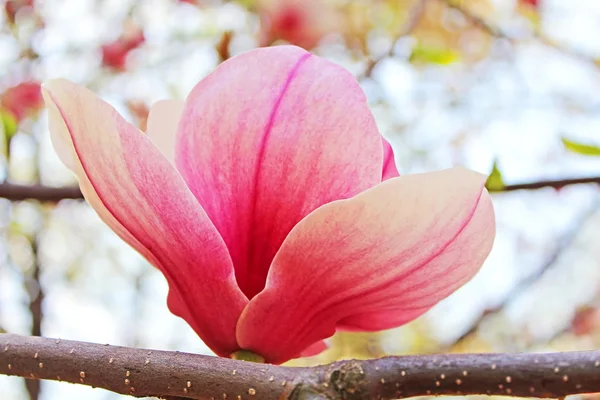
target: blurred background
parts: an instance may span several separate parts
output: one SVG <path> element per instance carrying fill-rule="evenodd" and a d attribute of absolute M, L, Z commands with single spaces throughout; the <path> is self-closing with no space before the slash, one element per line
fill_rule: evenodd
<path fill-rule="evenodd" d="M 345 358 L 369 358 L 392 354 L 447 352 L 504 352 L 596 349 L 600 343 L 600 112 L 600 1 L 590 0 L 172 0 L 5 0 L 0 11 L 0 158 L 0 197 L 7 197 L 15 185 L 37 185 L 31 193 L 43 194 L 47 188 L 76 186 L 75 178 L 58 160 L 51 147 L 38 84 L 51 77 L 65 77 L 97 92 L 143 130 L 150 104 L 162 98 L 184 98 L 195 83 L 228 58 L 257 46 L 296 43 L 353 71 L 365 91 L 382 134 L 392 142 L 401 175 L 462 165 L 490 175 L 488 182 L 496 208 L 498 234 L 492 254 L 476 278 L 418 320 L 400 328 L 374 334 L 338 334 L 330 340 L 331 349 L 316 357 L 291 361 L 291 365 L 310 365 Z M 116 237 L 81 199 L 66 199 L 78 190 L 65 190 L 39 200 L 10 201 L 0 198 L 0 331 L 131 346 L 211 354 L 186 323 L 170 314 L 165 303 L 167 287 L 162 275 Z M 0 376 L 1 400 L 118 399 L 122 396 L 89 387 Z M 587 177 L 591 183 L 568 185 L 570 179 Z M 533 183 L 518 191 L 521 183 Z"/>

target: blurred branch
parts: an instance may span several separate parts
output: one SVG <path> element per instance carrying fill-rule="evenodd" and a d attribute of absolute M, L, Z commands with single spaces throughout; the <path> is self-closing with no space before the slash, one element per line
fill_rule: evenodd
<path fill-rule="evenodd" d="M 44 315 L 42 306 L 44 298 L 44 293 L 40 281 L 40 265 L 38 257 L 38 236 L 37 234 L 33 238 L 31 244 L 33 256 L 33 272 L 31 278 L 28 279 L 28 284 L 30 300 L 29 308 L 32 319 L 31 334 L 34 336 L 41 336 L 42 332 L 41 327 Z M 37 380 L 25 380 L 25 383 L 27 391 L 31 400 L 37 400 L 40 396 L 40 382 Z"/>
<path fill-rule="evenodd" d="M 425 7 L 428 0 L 419 0 L 415 6 L 411 9 L 407 20 L 402 28 L 394 38 L 388 52 L 382 56 L 375 59 L 369 59 L 364 72 L 356 79 L 360 79 L 371 76 L 374 69 L 381 61 L 388 57 L 392 57 L 393 56 L 396 43 L 399 39 L 411 33 L 416 28 L 426 9 Z"/>
<path fill-rule="evenodd" d="M 491 35 L 497 37 L 512 41 L 515 39 L 508 35 L 503 31 L 499 28 L 489 23 L 481 17 L 475 14 L 470 10 L 464 6 L 463 2 L 459 0 L 441 0 L 449 7 L 458 11 L 470 22 L 474 25 L 485 31 Z"/>
<path fill-rule="evenodd" d="M 7 334 L 0 334 L 0 374 L 19 376 L 32 379 L 49 379 L 103 388 L 114 392 L 138 397 L 153 396 L 195 399 L 248 398 L 297 400 L 304 399 L 388 399 L 429 395 L 456 395 L 479 394 L 553 398 L 579 393 L 600 392 L 600 351 L 572 352 L 541 354 L 465 354 L 389 357 L 371 360 L 347 360 L 322 366 L 298 368 L 269 365 L 184 353 L 148 350 Z"/>
<path fill-rule="evenodd" d="M 31 199 L 36 199 L 40 201 L 57 202 L 64 199 L 82 199 L 83 195 L 78 187 L 51 187 L 39 185 L 23 185 L 7 183 L 2 183 L 0 186 L 0 198 L 4 198 L 9 200 L 16 201 Z"/>
<path fill-rule="evenodd" d="M 477 332 L 484 320 L 494 313 L 498 312 L 508 305 L 508 303 L 530 288 L 551 269 L 566 250 L 573 244 L 583 227 L 600 208 L 600 204 L 596 202 L 579 215 L 577 220 L 567 232 L 563 234 L 554 247 L 552 253 L 540 268 L 520 282 L 505 294 L 503 299 L 499 304 L 492 308 L 487 309 L 479 318 L 471 324 L 471 328 L 458 338 L 454 343 L 459 343 Z"/>
<path fill-rule="evenodd" d="M 39 230 L 29 237 L 32 255 L 32 268 L 30 276 L 25 275 L 25 286 L 29 295 L 29 309 L 31 317 L 31 324 L 30 335 L 39 337 L 42 337 L 42 325 L 44 317 L 43 305 L 45 294 L 40 279 L 41 273 L 41 269 L 39 253 L 39 241 L 41 236 Z M 24 383 L 29 396 L 30 400 L 39 400 L 41 392 L 41 385 L 39 380 L 24 379 Z M 35 180 L 38 185 L 40 181 L 39 141 L 36 141 L 35 150 Z"/>
<path fill-rule="evenodd" d="M 230 45 L 234 35 L 233 31 L 228 30 L 223 33 L 220 38 L 215 47 L 216 50 L 219 57 L 220 62 L 223 62 L 227 60 L 231 57 L 230 49 Z"/>
<path fill-rule="evenodd" d="M 463 4 L 462 0 L 439 0 L 446 3 L 447 6 L 458 11 L 469 21 L 474 25 L 485 31 L 495 37 L 505 39 L 514 43 L 519 39 L 508 34 L 500 28 L 487 21 L 482 17 L 476 14 Z M 569 56 L 594 65 L 596 67 L 600 66 L 597 60 L 591 56 L 571 48 L 566 48 L 547 37 L 543 35 L 538 31 L 534 31 L 532 36 L 542 44 L 557 51 Z"/>
<path fill-rule="evenodd" d="M 505 185 L 501 188 L 489 188 L 489 192 L 503 192 L 521 190 L 532 190 L 546 188 L 553 188 L 557 190 L 561 189 L 566 186 L 581 184 L 600 184 L 600 177 L 586 177 L 584 178 L 579 178 L 555 180 L 549 180 L 526 183 L 509 185 Z"/>

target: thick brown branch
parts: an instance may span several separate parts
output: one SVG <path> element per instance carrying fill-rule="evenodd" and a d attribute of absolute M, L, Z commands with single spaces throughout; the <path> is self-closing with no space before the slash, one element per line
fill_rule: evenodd
<path fill-rule="evenodd" d="M 78 187 L 51 187 L 39 185 L 23 185 L 7 183 L 2 183 L 0 186 L 0 198 L 4 198 L 9 200 L 16 201 L 31 199 L 35 199 L 46 202 L 57 202 L 64 199 L 82 199 L 83 195 Z"/>
<path fill-rule="evenodd" d="M 234 400 L 239 396 L 246 398 L 275 399 L 284 398 L 293 391 L 297 377 L 296 370 L 272 366 L 184 353 L 137 349 L 61 340 L 2 334 L 0 338 L 0 373 L 28 378 L 57 380 L 99 387 L 118 393 L 140 397 L 153 396 L 198 399 L 223 398 L 223 393 Z M 304 377 L 306 382 L 314 383 L 318 376 Z"/>
<path fill-rule="evenodd" d="M 144 396 L 198 399 L 286 399 L 290 400 L 311 399 L 346 399 L 350 400 L 387 399 L 427 395 L 485 394 L 540 397 L 560 397 L 570 394 L 589 392 L 600 392 L 600 351 L 536 354 L 465 354 L 392 357 L 363 361 L 350 360 L 312 368 L 295 368 L 251 363 L 184 353 L 138 349 L 61 340 L 0 334 L 0 374 L 20 376 L 28 378 L 57 380 L 103 388 L 115 392 L 139 397 Z"/>
<path fill-rule="evenodd" d="M 559 190 L 566 186 L 581 184 L 600 184 L 600 177 L 586 177 L 584 178 L 579 178 L 555 180 L 549 180 L 526 183 L 519 184 L 507 185 L 501 188 L 492 188 L 488 190 L 491 192 L 503 192 L 521 190 L 531 190 L 545 188 L 553 188 Z"/>

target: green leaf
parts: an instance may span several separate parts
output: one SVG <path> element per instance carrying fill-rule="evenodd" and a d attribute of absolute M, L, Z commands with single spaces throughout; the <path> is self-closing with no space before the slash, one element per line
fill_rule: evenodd
<path fill-rule="evenodd" d="M 491 172 L 486 182 L 485 187 L 490 191 L 501 191 L 505 186 L 503 179 L 502 174 L 498 167 L 497 161 L 494 161 L 493 167 Z"/>
<path fill-rule="evenodd" d="M 569 151 L 584 155 L 593 156 L 600 156 L 600 146 L 598 146 L 587 144 L 575 142 L 563 137 L 561 139 L 565 148 Z"/>
<path fill-rule="evenodd" d="M 440 48 L 424 46 L 420 44 L 416 44 L 413 48 L 410 56 L 409 61 L 416 63 L 424 63 L 442 65 L 447 65 L 458 61 L 460 57 L 458 53 L 452 49 Z"/>

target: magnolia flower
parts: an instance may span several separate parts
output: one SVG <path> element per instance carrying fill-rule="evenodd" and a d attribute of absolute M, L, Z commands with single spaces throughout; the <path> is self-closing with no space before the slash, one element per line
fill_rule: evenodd
<path fill-rule="evenodd" d="M 113 108 L 87 90 L 62 79 L 44 83 L 44 96 L 49 110 L 51 139 L 60 158 L 76 175 L 86 199 L 108 225 L 163 273 L 170 287 L 167 303 L 173 313 L 185 319 L 215 353 L 225 357 L 244 349 L 274 364 L 324 349 L 323 340 L 339 329 L 373 331 L 396 327 L 416 318 L 469 280 L 476 273 L 491 249 L 495 230 L 492 206 L 483 175 L 462 168 L 398 177 L 390 146 L 380 136 L 364 95 L 354 77 L 343 68 L 292 45 L 253 50 L 226 61 L 194 88 L 183 105 L 176 101 L 160 101 L 151 108 L 146 134 L 124 120 Z"/>

